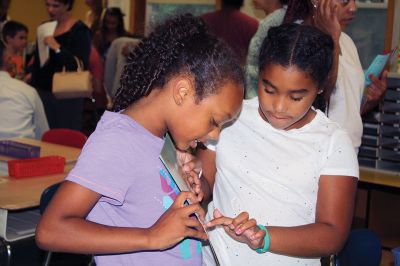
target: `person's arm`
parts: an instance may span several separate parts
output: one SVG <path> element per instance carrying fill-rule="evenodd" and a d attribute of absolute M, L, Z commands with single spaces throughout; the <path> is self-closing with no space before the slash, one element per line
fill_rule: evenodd
<path fill-rule="evenodd" d="M 370 78 L 372 82 L 367 89 L 366 97 L 366 101 L 365 102 L 361 107 L 361 115 L 363 115 L 367 113 L 373 109 L 383 98 L 387 88 L 387 78 L 388 72 L 386 69 L 382 74 L 380 78 L 378 78 L 371 74 Z"/>
<path fill-rule="evenodd" d="M 326 256 L 337 253 L 343 246 L 347 238 L 351 225 L 353 214 L 354 202 L 357 185 L 357 180 L 355 177 L 343 176 L 321 176 L 320 178 L 316 212 L 316 223 L 294 227 L 277 227 L 273 226 L 267 227 L 271 238 L 270 252 L 294 256 L 315 257 Z"/>
<path fill-rule="evenodd" d="M 98 108 L 106 108 L 107 104 L 107 98 L 106 93 L 104 87 L 104 63 L 101 58 L 95 47 L 92 46 L 92 48 L 90 52 L 89 63 L 89 70 L 92 75 L 92 82 L 93 92 L 92 97 L 94 98 L 95 102 L 95 106 Z"/>
<path fill-rule="evenodd" d="M 116 72 L 117 64 L 117 53 L 119 49 L 119 43 L 118 39 L 111 43 L 111 45 L 107 53 L 105 61 L 104 81 L 104 85 L 107 93 L 111 98 L 114 98 L 113 86 Z"/>
<path fill-rule="evenodd" d="M 266 226 L 269 234 L 270 241 L 269 252 L 290 256 L 309 257 L 322 257 L 337 253 L 343 246 L 347 238 L 350 228 L 353 215 L 354 201 L 357 185 L 357 178 L 348 176 L 321 176 L 319 186 L 316 210 L 316 218 L 315 223 L 293 227 Z M 234 219 L 213 214 L 215 219 L 208 223 L 207 226 L 211 227 L 219 225 L 224 225 L 225 230 L 230 236 L 238 241 L 246 243 L 253 249 L 263 248 L 265 241 L 260 241 L 263 237 L 260 231 L 255 229 L 254 223 L 249 223 L 249 216 L 242 220 L 247 224 L 238 221 L 239 216 Z M 238 232 L 238 228 L 244 229 Z"/>
<path fill-rule="evenodd" d="M 113 254 L 138 251 L 151 250 L 162 250 L 170 247 L 187 237 L 206 239 L 206 234 L 201 230 L 197 230 L 193 228 L 202 228 L 199 221 L 190 217 L 195 211 L 204 221 L 204 211 L 199 204 L 183 205 L 187 199 L 196 203 L 195 195 L 190 192 L 181 192 L 176 199 L 173 205 L 149 228 L 131 228 L 115 227 L 98 224 L 85 219 L 88 214 L 95 204 L 100 199 L 101 195 L 73 182 L 65 181 L 60 187 L 47 208 L 38 225 L 36 232 L 36 241 L 39 247 L 48 250 L 64 252 L 94 254 Z"/>

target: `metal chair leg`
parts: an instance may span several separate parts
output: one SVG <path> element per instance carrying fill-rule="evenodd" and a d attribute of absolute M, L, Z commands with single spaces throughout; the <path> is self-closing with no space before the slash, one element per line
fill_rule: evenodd
<path fill-rule="evenodd" d="M 52 252 L 50 251 L 49 250 L 46 254 L 45 260 L 43 264 L 43 266 L 48 266 L 50 263 Z"/>
<path fill-rule="evenodd" d="M 12 255 L 11 251 L 11 247 L 9 243 L 5 240 L 2 238 L 0 238 L 0 240 L 3 244 L 6 249 L 7 257 L 6 263 L 7 266 L 11 265 L 11 255 Z"/>
<path fill-rule="evenodd" d="M 94 256 L 93 255 L 89 256 L 91 257 L 91 259 L 88 264 L 88 266 L 94 266 L 95 265 Z"/>

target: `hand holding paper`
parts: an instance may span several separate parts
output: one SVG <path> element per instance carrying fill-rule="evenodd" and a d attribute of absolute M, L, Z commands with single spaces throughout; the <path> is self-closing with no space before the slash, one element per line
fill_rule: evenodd
<path fill-rule="evenodd" d="M 177 197 L 171 206 L 157 221 L 154 225 L 149 228 L 147 234 L 150 241 L 150 248 L 156 250 L 163 250 L 172 247 L 185 238 L 188 237 L 206 240 L 208 235 L 201 229 L 202 226 L 199 220 L 191 218 L 191 215 L 195 213 L 203 220 L 205 215 L 204 211 L 199 204 L 193 204 L 185 205 L 185 201 L 195 201 L 195 195 L 190 192 L 181 192 Z"/>
<path fill-rule="evenodd" d="M 368 101 L 378 101 L 382 96 L 386 90 L 386 77 L 387 73 L 383 74 L 381 79 L 379 79 L 384 68 L 389 59 L 397 50 L 395 47 L 390 53 L 382 54 L 377 55 L 371 64 L 365 72 L 365 86 L 364 91 L 362 97 L 361 106 L 361 110 L 363 114 L 365 108 Z"/>
<path fill-rule="evenodd" d="M 44 41 L 45 45 L 46 45 L 50 48 L 54 50 L 56 50 L 60 48 L 60 44 L 55 40 L 54 36 L 48 36 L 44 38 Z"/>
<path fill-rule="evenodd" d="M 370 76 L 371 74 L 375 76 L 375 77 L 379 77 L 388 60 L 390 56 L 389 52 L 388 54 L 378 54 L 365 72 L 365 87 L 369 86 L 372 82 L 370 78 Z"/>
<path fill-rule="evenodd" d="M 178 188 L 181 192 L 186 191 L 190 191 L 190 188 L 184 177 L 182 175 L 181 171 L 179 170 L 179 166 L 177 156 L 177 151 L 172 141 L 171 137 L 167 134 L 165 138 L 165 142 L 162 150 L 160 155 L 160 159 L 174 180 Z M 220 265 L 219 264 L 218 258 L 210 241 L 210 248 L 213 254 L 216 264 L 216 265 Z M 197 212 L 195 214 L 199 221 L 203 221 L 202 216 L 201 218 Z M 205 233 L 207 234 L 206 227 L 200 222 L 201 225 Z M 188 157 L 186 157 L 180 159 L 184 161 L 182 162 L 187 162 Z M 197 197 L 191 202 L 196 202 L 198 201 Z M 191 201 L 189 198 L 188 200 L 189 204 Z"/>

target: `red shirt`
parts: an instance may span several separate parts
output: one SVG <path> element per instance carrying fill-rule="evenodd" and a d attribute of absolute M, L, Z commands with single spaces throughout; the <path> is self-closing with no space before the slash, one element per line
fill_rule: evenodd
<path fill-rule="evenodd" d="M 253 36 L 256 32 L 259 24 L 257 20 L 243 13 L 239 10 L 232 8 L 225 8 L 218 11 L 207 13 L 202 15 L 202 17 L 209 27 L 209 31 L 218 37 L 222 38 L 233 50 L 237 54 L 240 61 L 243 66 L 246 61 L 247 53 L 250 41 Z"/>

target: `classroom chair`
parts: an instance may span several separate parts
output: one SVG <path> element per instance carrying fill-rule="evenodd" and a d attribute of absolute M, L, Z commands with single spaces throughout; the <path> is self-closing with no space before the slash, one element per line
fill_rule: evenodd
<path fill-rule="evenodd" d="M 342 250 L 336 255 L 336 259 L 335 266 L 379 266 L 381 259 L 381 244 L 379 239 L 377 235 L 372 231 L 368 229 L 355 229 L 351 231 L 347 240 Z"/>
<path fill-rule="evenodd" d="M 42 141 L 54 143 L 79 148 L 83 148 L 84 145 L 87 139 L 87 136 L 81 132 L 76 130 L 60 128 L 56 128 L 58 129 L 51 129 L 45 132 L 42 137 Z"/>

